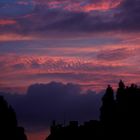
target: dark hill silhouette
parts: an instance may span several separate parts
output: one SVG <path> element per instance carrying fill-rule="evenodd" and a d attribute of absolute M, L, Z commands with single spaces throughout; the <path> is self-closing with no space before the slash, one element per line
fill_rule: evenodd
<path fill-rule="evenodd" d="M 0 140 L 27 140 L 27 138 L 25 134 L 24 133 L 24 129 L 23 127 L 19 127 L 17 121 L 16 115 L 12 107 L 9 105 L 8 104 L 4 98 L 2 97 L 4 96 L 0 96 Z"/>
<path fill-rule="evenodd" d="M 109 84 L 104 95 L 102 99 L 102 105 L 100 109 L 100 119 L 99 121 L 95 120 L 92 120 L 88 122 L 86 122 L 82 125 L 78 125 L 78 121 L 72 121 L 67 125 L 57 124 L 54 120 L 51 127 L 51 131 L 50 135 L 45 139 L 48 140 L 63 140 L 61 139 L 70 140 L 76 139 L 95 140 L 104 140 L 102 139 L 114 140 L 125 139 L 123 140 L 129 139 L 133 140 L 133 139 L 137 140 L 140 139 L 140 89 L 137 85 L 133 84 L 131 86 L 127 87 L 125 85 L 122 80 L 119 83 L 116 95 L 116 98 L 112 88 Z"/>

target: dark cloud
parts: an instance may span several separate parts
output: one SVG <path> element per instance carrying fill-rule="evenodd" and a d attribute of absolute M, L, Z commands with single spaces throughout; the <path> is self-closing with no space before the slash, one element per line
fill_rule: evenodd
<path fill-rule="evenodd" d="M 101 51 L 97 56 L 97 58 L 100 60 L 112 61 L 116 61 L 126 59 L 133 55 L 134 57 L 134 52 L 133 51 L 128 49 L 129 48 L 120 48 L 118 49 L 109 50 Z"/>
<path fill-rule="evenodd" d="M 11 67 L 15 70 L 20 70 L 25 69 L 25 68 L 24 64 L 16 64 Z"/>
<path fill-rule="evenodd" d="M 89 32 L 93 33 L 96 32 L 100 32 L 119 31 L 135 31 L 140 29 L 140 14 L 139 16 L 140 10 L 140 1 L 138 0 L 125 0 L 121 2 L 119 6 L 113 9 L 107 11 L 101 12 L 103 11 L 93 11 L 88 13 L 80 12 L 82 13 L 77 13 L 71 12 L 69 18 L 65 18 L 59 21 L 54 22 L 54 23 L 49 25 L 45 27 L 52 30 L 69 31 Z"/>
<path fill-rule="evenodd" d="M 140 27 L 140 14 L 139 16 L 140 8 L 140 1 L 138 0 L 125 0 L 121 2 L 121 3 L 118 7 L 105 11 L 101 11 L 81 12 L 69 11 L 62 9 L 53 9 L 49 8 L 45 5 L 37 4 L 39 5 L 34 6 L 33 10 L 27 16 L 15 18 L 16 22 L 17 20 L 17 25 L 8 25 L 2 28 L 0 28 L 1 33 L 8 32 L 13 32 L 25 35 L 29 34 L 39 36 L 39 35 L 43 35 L 52 36 L 50 35 L 63 36 L 64 34 L 83 33 L 96 33 L 100 32 L 121 31 L 125 31 L 130 32 L 135 31 L 139 31 Z"/>
<path fill-rule="evenodd" d="M 0 3 L 0 18 L 5 18 L 3 19 L 8 18 L 15 18 L 21 16 L 23 16 L 31 12 L 32 12 L 33 8 L 33 5 L 31 4 L 31 0 L 1 0 Z"/>
<path fill-rule="evenodd" d="M 65 117 L 66 123 L 70 120 L 78 120 L 81 122 L 86 121 L 84 120 L 97 119 L 99 116 L 98 117 L 99 113 L 100 102 L 102 94 L 96 94 L 95 92 L 91 91 L 87 91 L 83 94 L 81 94 L 82 92 L 80 88 L 80 86 L 73 84 L 65 84 L 53 82 L 52 83 L 46 84 L 38 84 L 32 85 L 29 87 L 26 95 L 20 95 L 10 94 L 0 93 L 5 96 L 5 97 L 11 105 L 12 104 L 16 111 L 19 119 L 20 123 L 29 128 L 32 128 L 33 130 L 41 128 L 47 128 L 52 120 L 54 119 L 63 122 Z"/>
<path fill-rule="evenodd" d="M 120 22 L 120 26 L 123 30 L 123 28 L 127 30 L 134 31 L 139 31 L 140 29 L 140 13 L 139 15 L 140 11 L 140 1 L 138 0 L 124 0 L 121 4 L 119 8 L 120 8 L 120 12 L 117 16 L 117 17 Z"/>

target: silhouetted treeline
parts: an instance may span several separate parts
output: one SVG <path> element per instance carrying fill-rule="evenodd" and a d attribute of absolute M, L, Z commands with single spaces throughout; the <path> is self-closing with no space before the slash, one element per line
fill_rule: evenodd
<path fill-rule="evenodd" d="M 122 80 L 121 82 L 120 80 L 118 87 L 117 92 L 115 93 L 110 85 L 108 86 L 104 95 L 102 99 L 102 105 L 100 109 L 100 119 L 99 121 L 95 120 L 92 120 L 88 122 L 86 122 L 82 125 L 78 125 L 78 121 L 71 121 L 67 126 L 59 124 L 57 124 L 54 120 L 51 128 L 51 132 L 49 136 L 48 136 L 46 140 L 59 140 L 63 139 L 68 140 L 76 139 L 95 140 L 101 140 L 105 139 L 114 140 L 120 140 L 118 139 L 128 140 L 126 139 L 136 140 L 140 139 L 140 88 L 136 86 L 138 85 L 132 84 L 131 86 L 127 87 L 125 85 Z"/>
<path fill-rule="evenodd" d="M 19 127 L 17 121 L 16 114 L 12 107 L 9 105 L 8 104 L 4 98 L 2 97 L 4 96 L 0 96 L 0 140 L 27 140 L 27 138 L 24 132 L 24 128 L 23 127 Z"/>

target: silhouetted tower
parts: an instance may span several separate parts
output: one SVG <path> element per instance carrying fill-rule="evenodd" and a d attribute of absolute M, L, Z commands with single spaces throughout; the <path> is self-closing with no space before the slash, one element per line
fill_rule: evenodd
<path fill-rule="evenodd" d="M 101 112 L 100 119 L 103 124 L 110 124 L 112 122 L 114 114 L 115 101 L 114 98 L 114 92 L 111 86 L 109 84 L 104 95 L 102 99 L 102 106 L 100 110 Z"/>

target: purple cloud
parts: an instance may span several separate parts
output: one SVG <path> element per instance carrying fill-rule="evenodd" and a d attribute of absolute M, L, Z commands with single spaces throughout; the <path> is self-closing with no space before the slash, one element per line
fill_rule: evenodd
<path fill-rule="evenodd" d="M 15 109 L 16 112 L 20 123 L 25 126 L 30 130 L 31 127 L 31 130 L 41 129 L 49 127 L 50 123 L 54 119 L 60 122 L 64 122 L 64 113 L 65 115 L 65 121 L 67 122 L 70 120 L 78 120 L 81 122 L 92 119 L 98 119 L 100 103 L 100 101 L 102 94 L 96 94 L 95 92 L 91 91 L 86 91 L 83 95 L 82 93 L 82 89 L 81 91 L 80 86 L 73 84 L 65 84 L 53 82 L 52 83 L 44 84 L 39 84 L 31 85 L 28 89 L 27 94 L 23 95 L 21 95 L 1 93 Z"/>
<path fill-rule="evenodd" d="M 46 5 L 36 4 L 31 12 L 25 16 L 14 18 L 15 21 L 16 19 L 17 24 L 8 26 L 9 25 L 2 27 L 0 25 L 0 29 L 1 33 L 13 33 L 25 35 L 42 36 L 50 36 L 54 35 L 59 36 L 63 36 L 67 34 L 72 35 L 70 34 L 79 33 L 97 33 L 108 32 L 121 31 L 132 32 L 139 31 L 139 20 L 140 22 L 139 9 L 140 9 L 138 5 L 140 5 L 138 0 L 134 0 L 133 2 L 129 0 L 125 0 L 120 3 L 120 5 L 113 9 L 110 9 L 106 11 L 102 12 L 103 11 L 81 12 L 69 11 L 58 8 L 52 9 L 54 8 L 48 8 Z M 60 5 L 63 4 L 64 1 L 59 1 Z"/>

